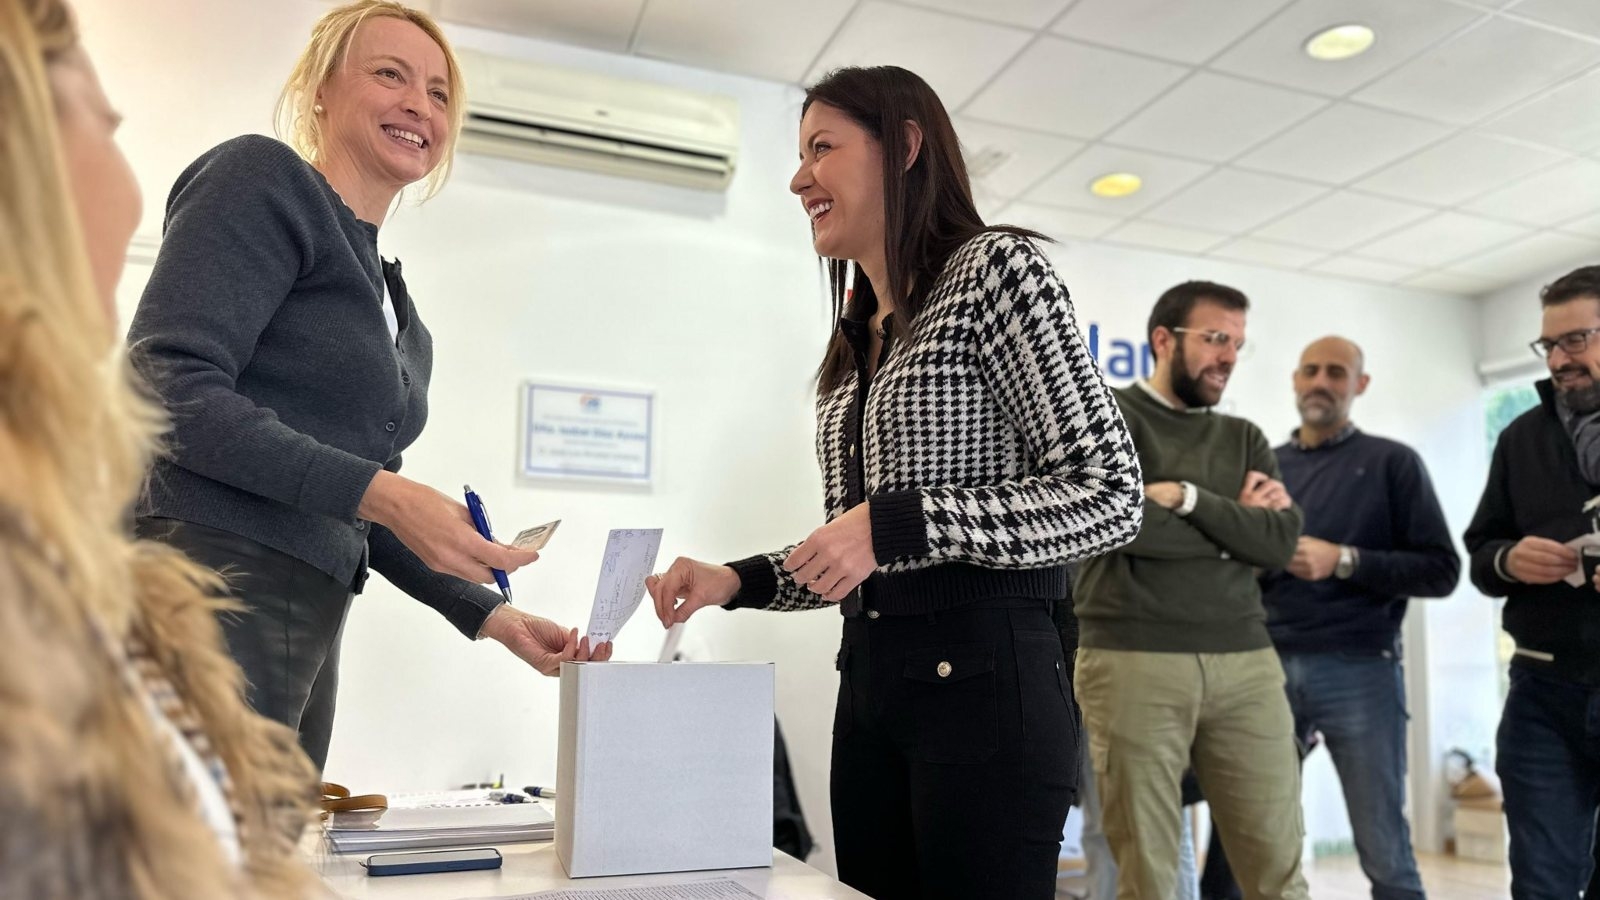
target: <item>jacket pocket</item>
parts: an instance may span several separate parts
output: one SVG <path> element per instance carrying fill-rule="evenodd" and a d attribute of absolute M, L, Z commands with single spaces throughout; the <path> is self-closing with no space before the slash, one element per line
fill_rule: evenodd
<path fill-rule="evenodd" d="M 906 655 L 898 705 L 909 719 L 910 755 L 928 763 L 970 764 L 988 761 L 998 750 L 998 721 L 995 670 L 995 644 L 975 643 L 915 649 Z"/>
<path fill-rule="evenodd" d="M 832 734 L 837 738 L 847 737 L 850 732 L 853 708 L 851 693 L 851 686 L 849 670 L 850 646 L 848 642 L 842 642 L 839 650 L 836 655 L 836 669 L 839 674 L 839 680 Z"/>
<path fill-rule="evenodd" d="M 1064 761 L 1061 774 L 1076 791 L 1081 736 L 1080 728 L 1057 634 L 1018 630 L 1013 632 L 1017 669 L 1017 687 L 1021 716 L 1022 738 L 1026 745 L 1047 754 L 1045 758 Z"/>

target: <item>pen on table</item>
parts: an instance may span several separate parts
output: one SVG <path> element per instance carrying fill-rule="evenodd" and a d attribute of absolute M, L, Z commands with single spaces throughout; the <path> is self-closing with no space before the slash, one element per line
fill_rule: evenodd
<path fill-rule="evenodd" d="M 470 485 L 464 485 L 465 500 L 477 532 L 486 540 L 494 542 L 487 509 L 477 494 L 471 489 Z M 508 603 L 512 601 L 511 591 L 506 573 L 502 569 L 491 569 L 497 584 Z"/>
<path fill-rule="evenodd" d="M 534 786 L 530 786 L 523 789 L 523 793 L 535 798 L 550 799 L 556 799 L 556 789 Z"/>

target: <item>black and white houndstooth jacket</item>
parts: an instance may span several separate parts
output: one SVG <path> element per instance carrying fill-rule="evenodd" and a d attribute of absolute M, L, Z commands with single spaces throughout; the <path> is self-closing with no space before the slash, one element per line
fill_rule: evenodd
<path fill-rule="evenodd" d="M 986 231 L 953 252 L 925 305 L 869 382 L 864 378 L 868 339 L 864 322 L 845 320 L 839 324 L 856 349 L 857 367 L 836 389 L 818 398 L 817 449 L 830 521 L 865 499 L 869 505 L 877 570 L 842 608 L 850 616 L 865 607 L 886 614 L 923 613 L 992 598 L 1061 599 L 1067 592 L 1066 563 L 1112 550 L 1131 540 L 1140 530 L 1143 490 L 1137 454 L 1117 406 L 1076 327 L 1068 292 L 1044 255 L 1029 239 L 1005 233 Z M 810 609 L 829 605 L 781 570 L 791 548 L 732 563 L 743 586 L 728 608 Z M 864 405 L 858 391 L 868 383 Z"/>

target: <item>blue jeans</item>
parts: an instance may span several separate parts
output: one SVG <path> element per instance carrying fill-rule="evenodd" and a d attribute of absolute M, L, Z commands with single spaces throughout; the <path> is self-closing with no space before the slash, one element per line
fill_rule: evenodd
<path fill-rule="evenodd" d="M 1340 778 L 1360 863 L 1371 885 L 1373 900 L 1421 900 L 1425 896 L 1413 853 L 1409 825 L 1404 812 L 1406 763 L 1406 712 L 1402 668 L 1394 655 L 1363 655 L 1339 653 L 1285 653 L 1280 655 L 1286 675 L 1286 689 L 1301 747 L 1307 747 L 1314 732 L 1321 732 Z"/>
<path fill-rule="evenodd" d="M 1509 833 L 1513 900 L 1574 900 L 1586 886 L 1593 860 L 1596 813 L 1600 805 L 1600 690 L 1553 678 L 1516 664 L 1510 668 L 1511 685 L 1498 731 L 1496 771 L 1502 782 Z"/>

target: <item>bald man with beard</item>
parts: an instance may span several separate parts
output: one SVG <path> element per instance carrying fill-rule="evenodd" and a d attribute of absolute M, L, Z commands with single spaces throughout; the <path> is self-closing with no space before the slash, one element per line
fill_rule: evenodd
<path fill-rule="evenodd" d="M 1351 421 L 1352 404 L 1371 384 L 1361 348 L 1346 338 L 1329 336 L 1307 345 L 1292 376 L 1301 423 L 1285 444 L 1275 449 L 1283 483 L 1305 514 L 1303 531 L 1289 566 L 1261 579 L 1269 629 L 1286 674 L 1286 689 L 1301 747 L 1311 747 L 1320 732 L 1340 777 L 1358 854 L 1375 900 L 1423 900 L 1405 809 L 1406 714 L 1399 632 L 1411 597 L 1447 597 L 1459 582 L 1461 563 L 1421 456 L 1405 444 L 1361 431 Z"/>

